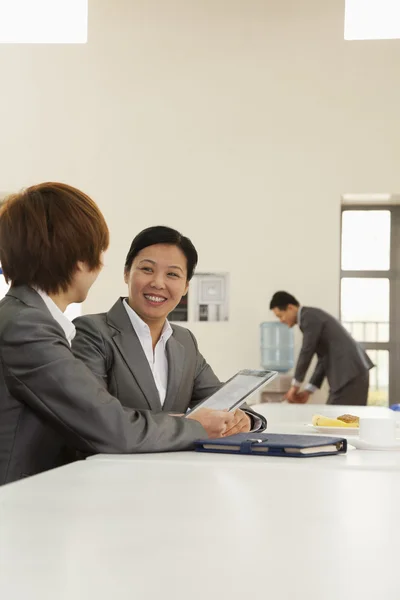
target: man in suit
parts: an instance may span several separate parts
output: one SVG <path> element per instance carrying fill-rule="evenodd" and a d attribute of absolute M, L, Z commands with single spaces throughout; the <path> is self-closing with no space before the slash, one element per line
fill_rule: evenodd
<path fill-rule="evenodd" d="M 79 190 L 60 183 L 44 183 L 27 189 L 9 198 L 0 208 L 0 258 L 5 279 L 13 284 L 6 296 L 0 303 L 0 485 L 59 466 L 76 458 L 77 454 L 156 452 L 191 449 L 198 438 L 222 436 L 234 426 L 235 414 L 201 409 L 188 419 L 162 413 L 126 408 L 102 386 L 87 367 L 72 354 L 70 346 L 76 328 L 63 314 L 69 303 L 84 301 L 102 266 L 102 253 L 108 248 L 109 232 L 103 216 L 94 202 Z"/>
<path fill-rule="evenodd" d="M 363 405 L 367 403 L 369 384 L 369 370 L 374 366 L 366 353 L 341 324 L 339 321 L 321 309 L 309 307 L 302 307 L 293 295 L 283 291 L 274 293 L 270 303 L 270 308 L 282 323 L 291 328 L 297 323 L 303 334 L 303 341 L 291 387 L 286 397 L 290 403 L 303 403 L 307 401 L 312 393 L 321 386 L 326 376 L 330 387 L 328 404 L 351 405 Z M 312 377 L 303 392 L 299 392 L 314 354 L 317 354 L 318 361 Z"/>
<path fill-rule="evenodd" d="M 214 393 L 223 385 L 200 353 L 194 335 L 186 328 L 169 323 L 167 316 L 176 306 L 186 292 L 197 262 L 197 251 L 190 240 L 171 227 L 155 226 L 141 231 L 133 240 L 125 262 L 125 280 L 128 285 L 128 297 L 119 299 L 107 313 L 82 316 L 74 320 L 76 335 L 72 343 L 72 349 L 76 357 L 83 361 L 106 389 L 120 400 L 123 406 L 155 412 L 184 413 Z M 228 434 L 265 429 L 266 419 L 246 406 L 241 409 L 236 411 L 236 422 Z"/>

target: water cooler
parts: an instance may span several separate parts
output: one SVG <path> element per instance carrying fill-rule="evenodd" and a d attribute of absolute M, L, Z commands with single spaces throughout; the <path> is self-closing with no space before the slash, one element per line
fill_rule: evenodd
<path fill-rule="evenodd" d="M 294 367 L 294 335 L 293 330 L 279 322 L 265 322 L 260 324 L 261 350 L 261 364 L 263 369 L 279 371 L 279 375 L 263 390 L 261 397 L 263 402 L 280 402 L 291 386 L 292 375 L 287 373 Z"/>

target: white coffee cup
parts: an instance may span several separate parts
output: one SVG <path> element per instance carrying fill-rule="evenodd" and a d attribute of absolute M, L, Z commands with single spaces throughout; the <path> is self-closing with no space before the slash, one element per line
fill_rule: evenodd
<path fill-rule="evenodd" d="M 373 446 L 378 447 L 390 447 L 396 445 L 396 424 L 395 420 L 389 417 L 361 417 L 359 424 L 359 436 L 360 440 Z"/>

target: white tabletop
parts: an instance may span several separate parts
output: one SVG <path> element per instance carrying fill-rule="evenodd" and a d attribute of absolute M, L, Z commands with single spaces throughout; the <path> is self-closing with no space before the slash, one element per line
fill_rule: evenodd
<path fill-rule="evenodd" d="M 268 421 L 268 427 L 280 423 L 311 423 L 312 416 L 316 414 L 321 414 L 328 417 L 336 418 L 341 415 L 348 413 L 361 417 L 366 416 L 374 416 L 386 415 L 400 419 L 400 412 L 393 411 L 386 407 L 370 406 L 355 406 L 333 405 L 321 404 L 323 405 L 309 404 L 292 404 L 285 402 L 280 403 L 270 403 L 258 404 L 252 407 L 256 411 L 266 417 Z"/>
<path fill-rule="evenodd" d="M 394 419 L 400 419 L 400 414 L 383 407 L 347 406 L 315 405 L 305 405 L 282 403 L 278 404 L 263 404 L 252 407 L 258 412 L 266 417 L 268 421 L 268 427 L 267 432 L 296 434 L 319 435 L 309 425 L 314 414 L 322 414 L 329 417 L 337 417 L 348 412 L 359 417 L 385 415 Z M 302 465 L 298 465 L 296 460 L 296 468 L 349 469 L 400 469 L 400 450 L 390 451 L 356 451 L 350 447 L 347 454 L 336 457 L 333 461 L 330 456 L 314 458 L 309 458 L 305 461 L 301 459 Z M 226 462 L 239 460 L 253 462 L 255 457 L 240 457 L 232 455 L 201 454 L 201 461 L 212 461 L 221 460 Z M 199 458 L 193 453 L 171 453 L 164 455 L 158 455 L 160 460 L 191 462 Z M 130 455 L 107 455 L 101 454 L 92 456 L 87 460 L 129 461 L 139 459 Z M 274 466 L 287 467 L 288 458 L 274 457 Z M 154 460 L 154 455 L 142 455 L 141 460 Z M 347 430 L 343 429 L 342 435 L 349 438 L 349 446 L 352 438 L 347 435 Z"/>
<path fill-rule="evenodd" d="M 367 452 L 353 450 L 345 456 L 300 459 L 183 453 L 107 457 L 84 461 L 0 488 L 0 597 L 9 600 L 154 600 L 185 600 L 263 598 L 278 600 L 376 600 L 398 600 L 400 591 L 398 571 L 398 542 L 400 530 L 400 452 Z"/>

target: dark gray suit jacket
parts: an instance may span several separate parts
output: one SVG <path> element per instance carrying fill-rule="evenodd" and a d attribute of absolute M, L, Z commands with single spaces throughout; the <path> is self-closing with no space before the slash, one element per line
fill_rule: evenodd
<path fill-rule="evenodd" d="M 369 370 L 374 366 L 366 353 L 347 331 L 337 319 L 321 309 L 309 307 L 301 307 L 299 326 L 303 334 L 303 341 L 294 376 L 297 381 L 302 382 L 304 379 L 314 354 L 318 355 L 318 362 L 315 370 L 309 382 L 319 388 L 320 388 L 326 375 L 332 393 L 336 392 L 353 379 Z"/>
<path fill-rule="evenodd" d="M 125 407 L 105 389 L 87 367 L 73 355 L 63 330 L 51 315 L 40 295 L 27 286 L 12 287 L 0 305 L 0 485 L 30 475 L 42 472 L 70 461 L 78 451 L 86 454 L 152 452 L 190 449 L 196 439 L 208 436 L 198 421 L 177 418 L 147 410 L 131 410 Z"/>
<path fill-rule="evenodd" d="M 194 407 L 197 403 L 211 395 L 223 385 L 200 353 L 194 336 L 188 329 L 172 324 L 173 333 L 166 345 L 168 361 L 168 383 L 165 401 L 162 407 L 149 364 L 136 333 L 120 298 L 107 313 L 88 315 L 75 319 L 76 335 L 72 343 L 72 349 L 76 357 L 85 363 L 109 392 L 118 398 L 123 406 L 152 411 L 156 413 L 163 412 L 185 413 L 187 409 Z M 245 411 L 258 416 L 264 429 L 266 424 L 265 419 L 246 406 Z"/>

